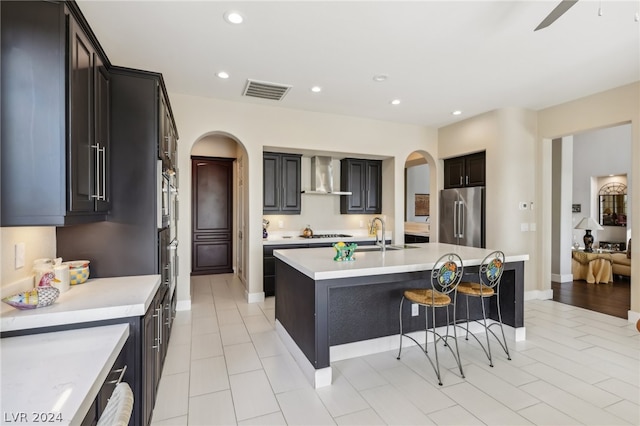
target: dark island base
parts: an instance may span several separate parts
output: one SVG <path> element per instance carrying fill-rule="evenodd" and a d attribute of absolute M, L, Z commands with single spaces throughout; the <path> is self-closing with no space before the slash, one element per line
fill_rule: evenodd
<path fill-rule="evenodd" d="M 330 367 L 330 346 L 395 335 L 399 334 L 399 320 L 398 311 L 403 289 L 428 287 L 430 270 L 374 276 L 356 277 L 316 281 L 276 258 L 276 318 L 315 369 Z M 506 263 L 500 289 L 500 304 L 504 323 L 515 328 L 523 327 L 524 262 Z M 420 315 L 412 318 L 410 303 L 403 306 L 403 321 L 406 331 L 424 330 L 424 309 L 420 309 Z M 472 319 L 482 318 L 481 306 L 475 298 L 470 303 L 470 315 Z M 491 317 L 497 321 L 497 307 L 495 298 L 486 301 Z M 457 306 L 458 318 L 464 317 L 466 313 L 464 298 L 459 296 Z M 446 312 L 439 309 L 436 316 L 436 326 L 446 325 Z M 477 278 L 471 267 L 464 272 L 467 279 Z"/>

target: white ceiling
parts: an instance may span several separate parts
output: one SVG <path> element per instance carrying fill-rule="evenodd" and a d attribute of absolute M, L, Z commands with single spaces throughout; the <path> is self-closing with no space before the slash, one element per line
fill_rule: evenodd
<path fill-rule="evenodd" d="M 633 17 L 640 9 L 640 1 L 581 0 L 547 29 L 532 31 L 559 1 L 279 1 L 110 1 L 76 0 L 113 64 L 163 73 L 168 92 L 315 111 L 438 127 L 497 108 L 518 107 L 537 110 L 640 80 L 640 25 Z M 248 78 L 294 86 L 281 102 L 241 96 Z M 231 25 L 222 19 L 227 10 L 237 10 L 246 18 L 242 25 Z M 388 74 L 387 81 L 379 83 L 372 81 L 375 74 Z M 225 81 L 214 76 L 221 69 L 232 75 Z M 314 84 L 324 88 L 318 95 L 309 90 Z M 396 107 L 388 103 L 397 97 L 403 102 Z M 464 112 L 459 116 L 450 115 L 457 108 Z"/>

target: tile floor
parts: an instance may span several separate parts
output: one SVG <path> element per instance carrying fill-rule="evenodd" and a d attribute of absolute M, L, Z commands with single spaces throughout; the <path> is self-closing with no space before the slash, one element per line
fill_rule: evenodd
<path fill-rule="evenodd" d="M 248 304 L 244 301 L 244 287 L 234 275 L 192 277 L 192 310 L 178 313 L 169 346 L 153 417 L 153 425 L 473 425 L 636 425 L 640 424 L 640 333 L 626 320 L 550 301 L 525 301 L 526 342 L 510 343 L 513 361 L 507 361 L 503 353 L 497 355 L 494 368 L 489 367 L 483 354 L 476 344 L 462 341 L 460 348 L 466 379 L 457 376 L 454 362 L 448 356 L 440 356 L 447 368 L 443 373 L 444 386 L 440 387 L 426 358 L 414 347 L 404 351 L 401 362 L 397 360 L 395 351 L 335 362 L 333 386 L 314 390 L 306 380 L 274 331 L 275 298 L 267 298 L 264 303 Z"/>

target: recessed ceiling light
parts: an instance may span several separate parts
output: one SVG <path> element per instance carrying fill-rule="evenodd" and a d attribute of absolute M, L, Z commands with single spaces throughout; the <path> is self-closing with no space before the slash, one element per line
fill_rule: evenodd
<path fill-rule="evenodd" d="M 242 23 L 244 19 L 242 15 L 238 12 L 234 11 L 227 11 L 224 15 L 224 19 L 228 22 L 232 24 L 238 24 Z"/>
<path fill-rule="evenodd" d="M 453 110 L 452 115 L 461 115 L 462 113 L 462 111 L 458 110 L 454 111 Z"/>
<path fill-rule="evenodd" d="M 373 76 L 373 80 L 376 82 L 382 82 L 387 80 L 388 76 L 384 74 L 378 74 Z"/>
<path fill-rule="evenodd" d="M 221 71 L 217 73 L 216 76 L 222 79 L 227 79 L 229 78 L 229 74 L 228 73 L 224 71 Z"/>
<path fill-rule="evenodd" d="M 400 99 L 395 99 L 390 102 L 393 105 L 399 105 L 401 103 Z"/>
<path fill-rule="evenodd" d="M 315 93 L 318 93 L 322 91 L 322 88 L 319 86 L 312 86 L 310 90 Z"/>

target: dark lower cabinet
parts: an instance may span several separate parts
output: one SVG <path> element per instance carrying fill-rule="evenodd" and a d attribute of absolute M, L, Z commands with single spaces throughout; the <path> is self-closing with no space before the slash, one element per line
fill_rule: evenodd
<path fill-rule="evenodd" d="M 171 321 L 171 315 L 167 316 L 165 305 L 169 305 L 169 292 L 165 289 L 158 292 L 143 319 L 143 346 L 142 350 L 144 383 L 142 412 L 144 425 L 150 424 L 160 379 L 168 342 L 170 327 L 165 326 L 166 321 Z"/>
<path fill-rule="evenodd" d="M 126 379 L 127 371 L 133 363 L 128 355 L 130 350 L 131 340 L 129 339 L 121 351 L 115 362 L 111 367 L 109 373 L 81 424 L 83 426 L 91 426 L 96 425 L 98 420 L 104 411 L 109 400 L 117 384 L 121 382 L 129 383 Z M 134 424 L 131 420 L 130 425 Z M 134 387 L 130 384 L 132 388 Z"/>
<path fill-rule="evenodd" d="M 263 246 L 263 290 L 266 296 L 275 296 L 275 258 L 273 254 L 273 250 L 286 249 L 309 248 L 310 244 L 288 244 L 286 245 L 267 245 Z"/>
<path fill-rule="evenodd" d="M 408 234 L 404 234 L 404 241 L 406 244 L 415 243 L 428 243 L 429 241 L 429 237 L 427 236 L 423 236 Z"/>

